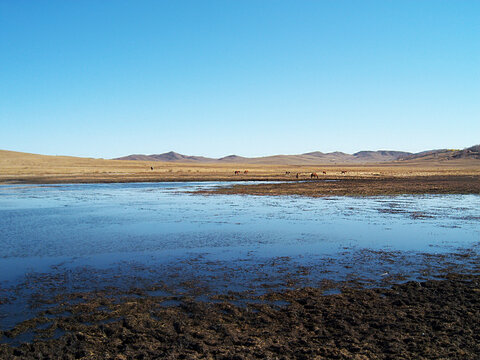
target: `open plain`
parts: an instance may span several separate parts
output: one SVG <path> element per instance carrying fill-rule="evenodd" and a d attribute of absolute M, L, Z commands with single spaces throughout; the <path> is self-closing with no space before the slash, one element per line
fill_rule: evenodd
<path fill-rule="evenodd" d="M 415 160 L 365 164 L 327 164 L 309 165 L 253 164 L 181 163 L 126 160 L 112 160 L 58 156 L 48 156 L 6 151 L 0 151 L 0 183 L 7 184 L 101 183 L 216 181 L 279 181 L 281 184 L 238 185 L 228 189 L 213 190 L 224 194 L 285 195 L 327 196 L 338 195 L 372 195 L 438 193 L 478 194 L 480 190 L 480 159 L 441 159 Z M 311 173 L 318 173 L 318 178 L 312 179 Z M 320 181 L 322 180 L 342 180 L 337 182 Z"/>

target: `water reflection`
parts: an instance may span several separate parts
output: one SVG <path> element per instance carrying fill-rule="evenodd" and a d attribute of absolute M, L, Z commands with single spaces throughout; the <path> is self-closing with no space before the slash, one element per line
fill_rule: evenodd
<path fill-rule="evenodd" d="M 216 186 L 230 186 L 226 183 L 137 183 L 133 184 L 88 184 L 33 186 L 0 186 L 0 315 L 6 316 L 13 289 L 21 293 L 30 285 L 34 292 L 51 291 L 53 285 L 60 291 L 77 291 L 108 286 L 130 287 L 155 280 L 171 286 L 178 278 L 185 282 L 195 278 L 196 285 L 219 291 L 239 291 L 258 286 L 265 288 L 288 284 L 289 277 L 308 285 L 330 278 L 341 279 L 356 277 L 363 279 L 388 277 L 403 265 L 403 273 L 419 274 L 428 254 L 440 256 L 475 247 L 480 239 L 480 197 L 473 195 L 435 195 L 357 198 L 353 197 L 319 198 L 216 195 L 208 196 L 190 194 L 195 189 Z M 395 254 L 403 261 L 382 259 L 382 250 Z M 460 256 L 450 262 L 455 266 L 462 261 Z"/>

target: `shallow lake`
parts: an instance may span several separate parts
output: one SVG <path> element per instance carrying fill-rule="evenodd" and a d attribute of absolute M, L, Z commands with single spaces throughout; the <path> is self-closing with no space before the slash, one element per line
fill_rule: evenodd
<path fill-rule="evenodd" d="M 197 189 L 230 184 L 226 183 L 132 183 L 126 184 L 25 185 L 0 185 L 0 329 L 7 329 L 28 315 L 32 296 L 109 288 L 145 288 L 155 295 L 196 292 L 200 287 L 209 293 L 253 290 L 259 292 L 306 285 L 316 286 L 326 279 L 341 281 L 354 279 L 360 283 L 375 283 L 394 276 L 401 280 L 418 279 L 437 275 L 436 271 L 430 271 L 434 265 L 441 269 L 477 271 L 478 244 L 480 239 L 480 195 L 432 195 L 358 198 L 354 197 L 338 197 L 322 198 L 215 195 L 198 195 L 191 193 Z M 152 285 L 161 283 L 165 286 L 160 289 Z"/>

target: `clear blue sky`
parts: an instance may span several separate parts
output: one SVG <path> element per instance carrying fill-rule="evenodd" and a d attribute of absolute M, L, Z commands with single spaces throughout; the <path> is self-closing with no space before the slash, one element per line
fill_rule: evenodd
<path fill-rule="evenodd" d="M 268 0 L 208 1 L 139 1 L 99 0 L 87 1 L 0 0 L 0 149 L 49 154 L 101 157 L 113 157 L 135 153 L 159 153 L 173 150 L 186 154 L 218 157 L 234 153 L 245 156 L 300 153 L 317 150 L 325 152 L 388 149 L 418 151 L 435 148 L 461 148 L 480 143 L 480 1 L 405 0 L 391 1 L 272 1 Z"/>

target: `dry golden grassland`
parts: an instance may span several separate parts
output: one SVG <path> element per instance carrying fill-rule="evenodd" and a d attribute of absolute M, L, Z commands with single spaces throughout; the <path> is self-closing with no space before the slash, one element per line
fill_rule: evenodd
<path fill-rule="evenodd" d="M 318 173 L 320 179 L 337 179 L 409 177 L 465 175 L 480 175 L 480 160 L 468 160 L 462 159 L 453 161 L 423 162 L 395 162 L 386 164 L 358 165 L 321 165 L 315 166 L 227 164 L 174 163 L 124 160 L 110 160 L 61 156 L 48 156 L 0 150 L 0 183 L 85 183 L 108 182 L 145 182 L 168 181 L 211 181 L 220 180 L 227 181 L 250 180 L 296 180 L 296 174 L 299 173 L 299 179 L 309 179 L 312 172 Z M 233 174 L 237 170 L 241 171 L 239 175 Z M 244 174 L 244 170 L 248 170 L 248 174 Z"/>

